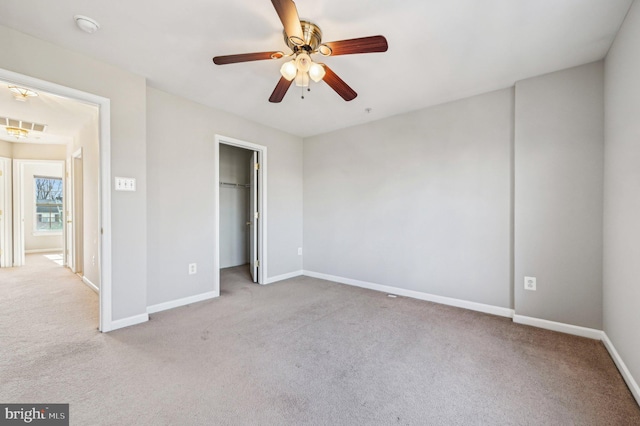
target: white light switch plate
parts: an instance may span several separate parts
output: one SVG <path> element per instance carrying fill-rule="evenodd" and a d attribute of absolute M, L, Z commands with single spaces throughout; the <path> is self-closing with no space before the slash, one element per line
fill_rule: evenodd
<path fill-rule="evenodd" d="M 136 191 L 136 178 L 115 177 L 115 190 L 118 191 Z"/>

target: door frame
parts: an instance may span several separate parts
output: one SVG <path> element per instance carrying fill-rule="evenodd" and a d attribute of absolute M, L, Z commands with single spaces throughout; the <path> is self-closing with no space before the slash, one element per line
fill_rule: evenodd
<path fill-rule="evenodd" d="M 107 332 L 113 330 L 112 311 L 112 251 L 111 206 L 111 126 L 110 99 L 90 93 L 21 74 L 0 68 L 0 80 L 20 86 L 24 86 L 98 106 L 99 124 L 98 152 L 99 158 L 99 186 L 98 190 L 100 243 L 98 247 L 98 263 L 100 274 L 99 313 L 99 322 L 98 329 L 103 332 Z"/>
<path fill-rule="evenodd" d="M 13 263 L 12 220 L 12 158 L 0 157 L 0 184 L 2 187 L 2 197 L 0 200 L 0 227 L 2 227 L 2 241 L 0 241 L 0 267 L 12 267 Z"/>
<path fill-rule="evenodd" d="M 13 260 L 13 266 L 23 266 L 25 263 L 25 233 L 29 231 L 25 229 L 24 222 L 24 218 L 25 214 L 30 214 L 33 212 L 26 212 L 24 207 L 25 197 L 24 191 L 25 187 L 25 167 L 29 165 L 48 164 L 58 164 L 61 168 L 61 173 L 63 193 L 63 207 L 68 195 L 66 189 L 66 180 L 65 176 L 66 166 L 64 160 L 47 160 L 25 159 L 14 159 L 13 162 Z M 65 236 L 67 231 L 65 222 L 63 219 L 62 241 L 63 239 L 63 253 L 67 249 Z"/>
<path fill-rule="evenodd" d="M 258 269 L 258 283 L 263 285 L 267 283 L 267 269 L 268 265 L 267 258 L 267 230 L 268 226 L 267 213 L 267 147 L 249 142 L 229 137 L 216 134 L 214 138 L 214 163 L 215 167 L 214 180 L 214 231 L 215 235 L 214 276 L 214 291 L 217 297 L 220 295 L 220 186 L 220 158 L 219 145 L 223 144 L 242 148 L 258 152 L 258 157 L 260 165 L 258 172 L 259 185 L 258 186 L 258 209 L 259 213 L 258 224 L 258 242 L 257 247 L 260 266 Z"/>

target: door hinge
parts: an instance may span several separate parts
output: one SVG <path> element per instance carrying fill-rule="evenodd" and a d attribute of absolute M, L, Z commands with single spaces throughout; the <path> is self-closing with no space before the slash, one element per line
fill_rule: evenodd
<path fill-rule="evenodd" d="M 255 267 L 260 267 L 260 262 L 261 261 L 257 260 L 255 262 Z"/>
<path fill-rule="evenodd" d="M 3 215 L 3 210 L 0 210 L 0 216 Z"/>
<path fill-rule="evenodd" d="M 260 163 L 255 163 L 255 170 L 259 170 L 260 168 Z"/>
<path fill-rule="evenodd" d="M 259 212 L 255 212 L 254 214 L 254 218 L 257 219 L 259 219 L 259 214 L 260 216 Z"/>
<path fill-rule="evenodd" d="M 0 176 L 4 175 L 3 174 L 3 172 L 1 169 L 0 171 Z"/>

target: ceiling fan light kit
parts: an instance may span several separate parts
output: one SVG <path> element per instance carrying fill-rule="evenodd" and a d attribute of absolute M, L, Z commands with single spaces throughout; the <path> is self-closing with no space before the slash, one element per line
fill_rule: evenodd
<path fill-rule="evenodd" d="M 291 61 L 285 62 L 282 66 L 280 70 L 282 76 L 289 81 L 293 80 L 295 78 L 298 71 L 294 60 Z"/>
<path fill-rule="evenodd" d="M 309 76 L 314 82 L 318 82 L 321 81 L 324 77 L 326 73 L 323 66 L 320 64 L 316 63 L 312 63 L 309 69 L 308 74 L 309 72 Z"/>
<path fill-rule="evenodd" d="M 281 78 L 269 99 L 273 103 L 281 102 L 290 86 L 294 81 L 297 87 L 308 87 L 310 80 L 317 82 L 324 81 L 347 102 L 356 98 L 357 93 L 350 87 L 327 66 L 313 61 L 310 55 L 335 56 L 362 53 L 385 52 L 389 48 L 385 37 L 381 35 L 344 40 L 326 43 L 322 43 L 322 32 L 318 25 L 306 20 L 300 21 L 295 3 L 291 0 L 271 0 L 274 7 L 284 27 L 283 33 L 285 42 L 292 52 L 289 56 L 280 51 L 251 53 L 221 56 L 214 57 L 213 62 L 217 65 L 272 59 L 279 59 L 285 57 L 294 57 L 282 65 L 280 69 Z"/>

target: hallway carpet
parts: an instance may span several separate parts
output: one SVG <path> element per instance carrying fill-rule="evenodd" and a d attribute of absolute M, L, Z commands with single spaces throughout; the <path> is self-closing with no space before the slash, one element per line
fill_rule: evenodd
<path fill-rule="evenodd" d="M 151 315 L 150 322 L 105 334 L 97 332 L 97 296 L 75 276 L 47 260 L 51 265 L 37 261 L 25 267 L 0 270 L 0 402 L 47 403 L 70 403 L 71 425 L 581 425 L 640 425 L 640 410 L 601 342 L 515 324 L 509 319 L 401 297 L 389 298 L 386 294 L 305 277 L 296 278 L 265 286 L 250 284 L 245 267 L 223 270 L 220 298 Z"/>

